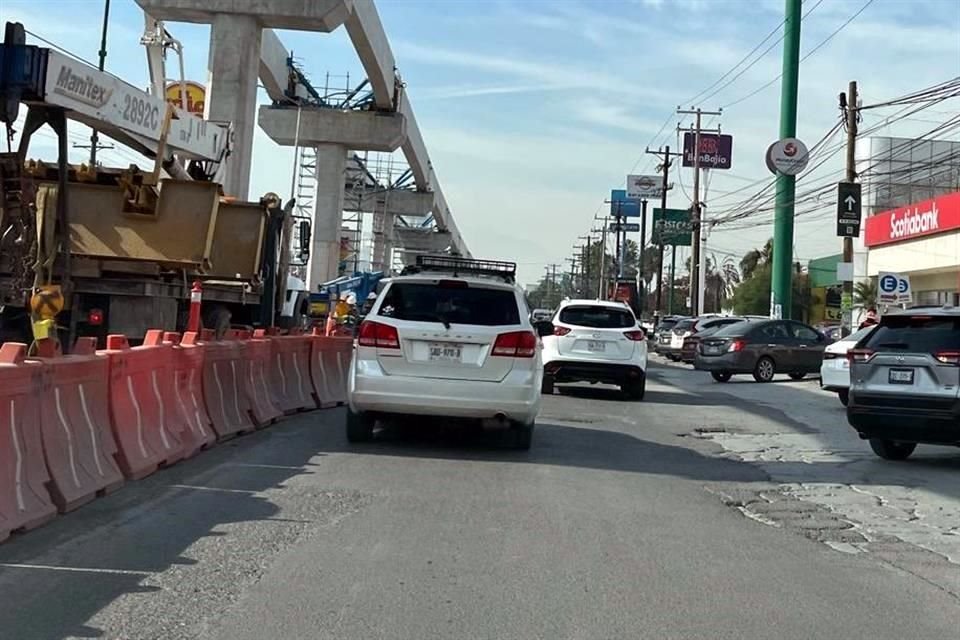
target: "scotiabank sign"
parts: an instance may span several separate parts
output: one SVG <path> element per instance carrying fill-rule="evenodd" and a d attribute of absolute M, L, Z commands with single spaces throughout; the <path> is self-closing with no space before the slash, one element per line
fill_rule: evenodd
<path fill-rule="evenodd" d="M 865 230 L 865 246 L 870 247 L 884 245 L 960 229 L 960 191 L 885 212 L 867 218 Z"/>

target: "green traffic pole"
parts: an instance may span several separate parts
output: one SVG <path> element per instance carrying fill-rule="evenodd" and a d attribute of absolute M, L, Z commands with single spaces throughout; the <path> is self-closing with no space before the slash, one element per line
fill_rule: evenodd
<path fill-rule="evenodd" d="M 789 319 L 792 315 L 792 294 L 794 223 L 795 176 L 778 174 L 776 180 L 776 206 L 772 263 L 771 304 L 771 315 Z M 801 0 L 785 0 L 786 7 L 785 16 L 780 113 L 780 139 L 795 137 L 796 133 L 801 18 Z"/>
<path fill-rule="evenodd" d="M 674 298 L 675 269 L 676 259 L 676 245 L 674 244 L 672 247 L 670 275 L 670 285 L 668 297 L 668 314 L 673 316 L 674 310 L 673 302 Z"/>

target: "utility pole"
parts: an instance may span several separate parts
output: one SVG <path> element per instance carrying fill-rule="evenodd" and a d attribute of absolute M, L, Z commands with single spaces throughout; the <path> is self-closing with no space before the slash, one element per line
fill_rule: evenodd
<path fill-rule="evenodd" d="M 702 313 L 701 304 L 702 297 L 701 292 L 702 284 L 700 276 L 702 255 L 701 244 L 701 228 L 703 224 L 703 217 L 699 195 L 700 187 L 700 145 L 702 133 L 721 133 L 719 128 L 706 130 L 701 128 L 701 115 L 721 116 L 721 111 L 711 112 L 697 108 L 693 110 L 676 110 L 679 115 L 695 115 L 694 140 L 694 176 L 692 209 L 693 215 L 693 231 L 690 282 L 691 315 L 696 316 Z"/>
<path fill-rule="evenodd" d="M 858 86 L 856 81 L 850 81 L 848 88 L 848 92 L 846 96 L 846 110 L 845 114 L 847 134 L 846 159 L 846 181 L 852 183 L 857 179 L 856 164 L 856 141 L 858 133 Z M 849 237 L 843 237 L 843 263 L 853 263 L 853 239 Z M 842 323 L 845 331 L 853 331 L 852 308 L 843 308 Z M 843 289 L 844 299 L 852 301 L 853 289 L 853 282 L 852 279 L 843 281 Z"/>
<path fill-rule="evenodd" d="M 590 296 L 590 276 L 591 246 L 592 235 L 588 234 L 578 237 L 578 240 L 584 240 L 585 244 L 583 248 L 581 263 L 582 264 L 581 271 L 582 283 L 581 288 L 582 294 L 585 298 Z"/>
<path fill-rule="evenodd" d="M 790 318 L 792 314 L 792 292 L 794 225 L 795 176 L 778 173 L 776 180 L 776 206 L 772 263 L 771 302 L 771 318 Z M 796 137 L 797 105 L 801 21 L 801 0 L 786 0 L 780 110 L 780 139 Z"/>
<path fill-rule="evenodd" d="M 600 220 L 602 221 L 601 230 L 601 245 L 599 271 L 599 282 L 597 299 L 602 300 L 606 299 L 604 288 L 604 282 L 606 275 L 606 250 L 607 228 L 609 217 L 603 216 Z"/>
<path fill-rule="evenodd" d="M 106 47 L 110 4 L 110 0 L 105 0 L 102 30 L 101 44 L 99 52 L 99 59 L 98 70 L 104 71 L 107 52 Z M 99 139 L 97 130 L 93 128 L 90 140 L 91 144 L 90 149 L 90 168 L 96 169 L 98 142 Z"/>
<path fill-rule="evenodd" d="M 640 311 L 642 317 L 646 307 L 646 286 L 644 276 L 644 253 L 646 241 L 647 200 L 645 197 L 641 202 L 641 212 L 640 239 L 638 261 L 638 268 L 637 281 L 640 300 Z"/>
<path fill-rule="evenodd" d="M 661 194 L 661 210 L 665 211 L 667 207 L 667 193 L 670 187 L 668 182 L 669 174 L 669 170 L 672 163 L 671 158 L 683 155 L 679 152 L 671 153 L 669 144 L 662 150 L 651 151 L 648 147 L 646 153 L 656 156 L 661 159 L 661 163 L 657 168 L 663 175 Z M 658 324 L 660 312 L 662 308 L 662 299 L 664 284 L 664 246 L 662 237 L 661 236 L 659 246 L 656 306 L 654 310 L 655 320 L 655 324 Z M 653 235 L 656 231 L 655 227 L 651 233 Z"/>
<path fill-rule="evenodd" d="M 671 264 L 669 273 L 670 275 L 670 286 L 668 294 L 668 315 L 673 315 L 674 311 L 675 274 L 677 245 L 671 245 Z"/>

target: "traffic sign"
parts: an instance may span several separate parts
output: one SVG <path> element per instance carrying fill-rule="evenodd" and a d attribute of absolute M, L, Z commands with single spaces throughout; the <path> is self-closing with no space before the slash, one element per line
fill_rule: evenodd
<path fill-rule="evenodd" d="M 838 187 L 837 210 L 837 237 L 859 237 L 860 233 L 862 206 L 862 195 L 860 183 L 839 182 Z"/>
<path fill-rule="evenodd" d="M 640 223 L 610 223 L 609 228 L 609 232 L 640 232 Z"/>
<path fill-rule="evenodd" d="M 912 291 L 909 276 L 897 273 L 885 272 L 878 273 L 879 302 L 886 304 L 903 304 L 912 302 Z"/>

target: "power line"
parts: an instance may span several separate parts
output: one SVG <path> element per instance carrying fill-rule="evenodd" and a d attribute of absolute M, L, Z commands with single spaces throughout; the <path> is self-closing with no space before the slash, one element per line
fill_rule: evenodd
<path fill-rule="evenodd" d="M 870 6 L 876 0 L 867 0 L 867 2 L 855 13 L 843 23 L 833 32 L 800 59 L 801 64 L 817 51 L 828 43 L 839 33 Z M 743 102 L 759 93 L 769 87 L 782 78 L 782 73 L 771 80 L 748 94 L 727 104 L 723 105 L 722 110 Z"/>

